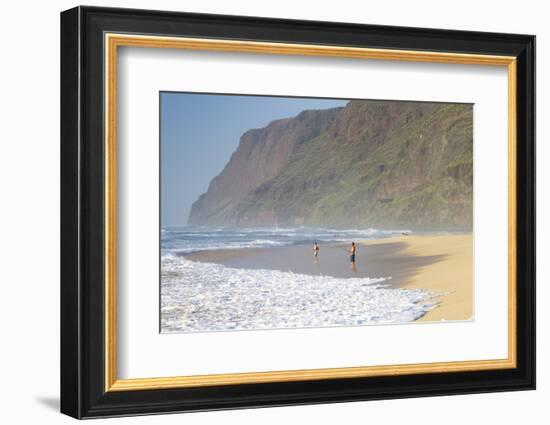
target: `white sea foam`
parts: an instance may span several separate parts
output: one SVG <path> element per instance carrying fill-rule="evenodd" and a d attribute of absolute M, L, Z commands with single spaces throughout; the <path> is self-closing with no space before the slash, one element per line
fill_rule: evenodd
<path fill-rule="evenodd" d="M 207 240 L 203 241 L 196 241 L 191 245 L 173 248 L 163 248 L 163 254 L 186 254 L 199 251 L 205 251 L 227 249 L 257 248 L 260 247 L 270 247 L 288 245 L 288 243 L 281 241 L 277 241 L 265 239 L 253 239 L 255 240 L 234 241 L 232 242 Z"/>
<path fill-rule="evenodd" d="M 350 326 L 409 322 L 419 318 L 436 305 L 433 299 L 434 294 L 422 289 L 395 289 L 388 286 L 390 277 L 370 278 L 338 278 L 327 276 L 314 276 L 283 271 L 229 268 L 219 264 L 194 262 L 178 256 L 162 256 L 161 308 L 161 332 L 190 332 L 338 326 Z"/>
<path fill-rule="evenodd" d="M 286 228 L 269 227 L 251 228 L 167 227 L 162 228 L 161 236 L 162 250 L 163 254 L 171 253 L 180 254 L 206 250 L 233 249 L 303 244 L 310 244 L 316 241 L 323 243 L 346 242 L 362 239 L 383 238 L 402 233 L 404 230 L 382 230 L 370 228 L 364 229 L 329 229 L 305 227 Z"/>

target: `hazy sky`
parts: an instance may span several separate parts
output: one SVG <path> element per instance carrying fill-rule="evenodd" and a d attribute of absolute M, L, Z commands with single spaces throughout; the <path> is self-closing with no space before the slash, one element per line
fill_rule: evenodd
<path fill-rule="evenodd" d="M 300 112 L 307 109 L 325 109 L 345 105 L 347 101 L 337 100 L 252 96 L 197 94 L 185 93 L 162 92 L 160 96 L 161 110 L 161 216 L 162 226 L 185 225 L 193 202 L 206 191 L 212 178 L 219 174 L 238 145 L 240 136 L 249 129 L 264 127 L 273 120 L 295 116 Z"/>

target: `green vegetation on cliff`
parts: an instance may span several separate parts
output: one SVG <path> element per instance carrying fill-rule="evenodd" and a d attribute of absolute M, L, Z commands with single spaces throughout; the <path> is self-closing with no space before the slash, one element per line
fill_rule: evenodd
<path fill-rule="evenodd" d="M 269 225 L 301 225 L 347 227 L 359 227 L 468 228 L 472 226 L 472 119 L 472 105 L 456 104 L 383 101 L 350 101 L 346 107 L 320 111 L 305 111 L 296 117 L 271 123 L 265 128 L 247 132 L 225 168 L 211 183 L 208 191 L 194 203 L 189 219 L 189 224 L 250 226 Z"/>

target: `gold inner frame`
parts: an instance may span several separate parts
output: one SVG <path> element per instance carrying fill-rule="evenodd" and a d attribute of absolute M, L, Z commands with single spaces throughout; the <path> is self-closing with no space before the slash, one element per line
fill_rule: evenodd
<path fill-rule="evenodd" d="M 516 72 L 516 58 L 512 56 L 502 56 L 350 47 L 191 38 L 168 37 L 106 33 L 104 41 L 105 51 L 105 135 L 105 283 L 105 391 L 119 391 L 226 385 L 380 376 L 506 369 L 516 368 L 516 259 L 517 245 L 516 222 L 516 92 L 517 79 Z M 353 367 L 220 374 L 122 379 L 117 379 L 116 269 L 116 207 L 116 183 L 117 49 L 121 46 L 238 52 L 290 55 L 315 56 L 460 64 L 505 66 L 508 73 L 508 357 L 504 359 Z"/>

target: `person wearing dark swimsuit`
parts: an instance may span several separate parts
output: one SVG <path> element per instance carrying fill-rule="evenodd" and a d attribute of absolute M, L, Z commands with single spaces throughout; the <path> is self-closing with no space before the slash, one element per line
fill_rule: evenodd
<path fill-rule="evenodd" d="M 317 243 L 318 242 L 314 242 L 313 249 L 314 262 L 316 263 L 318 260 L 319 247 Z"/>
<path fill-rule="evenodd" d="M 351 243 L 351 247 L 348 251 L 350 255 L 350 259 L 352 270 L 356 271 L 355 270 L 355 263 L 356 251 L 356 247 L 354 242 Z"/>

